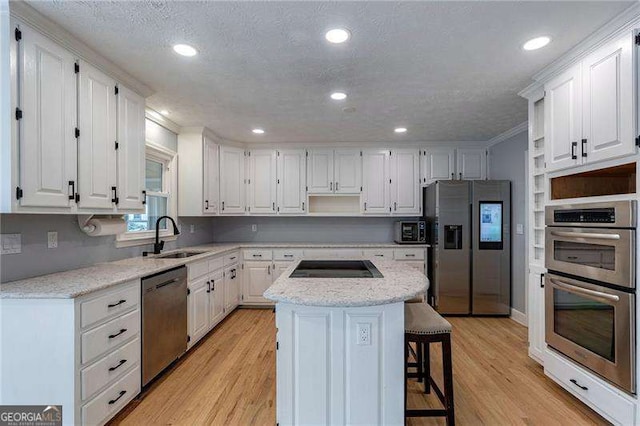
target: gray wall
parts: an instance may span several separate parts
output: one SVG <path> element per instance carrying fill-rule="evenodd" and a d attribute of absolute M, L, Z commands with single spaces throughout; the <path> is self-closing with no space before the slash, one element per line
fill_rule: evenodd
<path fill-rule="evenodd" d="M 122 248 L 115 248 L 115 236 L 89 237 L 80 230 L 76 215 L 43 215 L 5 214 L 0 216 L 0 233 L 20 233 L 22 237 L 22 253 L 0 256 L 0 282 L 4 282 L 88 266 L 98 263 L 118 260 L 129 257 L 138 256 L 144 251 L 153 250 L 151 245 Z M 178 219 L 182 232 L 176 241 L 166 243 L 165 250 L 212 242 L 212 224 L 209 218 L 184 217 Z M 58 247 L 54 249 L 47 249 L 47 231 L 58 231 Z M 193 223 L 196 232 L 190 234 L 190 227 Z"/>
<path fill-rule="evenodd" d="M 513 308 L 526 314 L 526 305 L 525 300 L 527 272 L 526 245 L 526 239 L 525 235 L 516 234 L 516 224 L 522 224 L 527 232 L 526 222 L 527 218 L 526 201 L 526 158 L 525 154 L 528 144 L 527 132 L 525 131 L 489 148 L 489 169 L 491 179 L 504 179 L 512 181 L 512 302 Z"/>
<path fill-rule="evenodd" d="M 334 218 L 324 217 L 281 217 L 217 217 L 213 219 L 213 236 L 215 242 L 301 242 L 306 243 L 310 242 L 319 243 L 327 242 L 336 243 L 369 243 L 392 242 L 394 222 L 403 218 L 345 217 Z M 252 223 L 257 225 L 257 232 L 252 232 L 251 227 Z"/>

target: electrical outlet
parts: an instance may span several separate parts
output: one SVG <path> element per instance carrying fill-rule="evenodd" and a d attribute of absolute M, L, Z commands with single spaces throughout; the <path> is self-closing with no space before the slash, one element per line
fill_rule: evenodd
<path fill-rule="evenodd" d="M 21 254 L 21 234 L 2 234 L 0 237 L 1 255 L 11 254 Z"/>
<path fill-rule="evenodd" d="M 257 232 L 257 224 L 252 224 L 251 227 L 252 232 Z"/>
<path fill-rule="evenodd" d="M 371 323 L 357 323 L 357 345 L 371 345 Z"/>
<path fill-rule="evenodd" d="M 190 233 L 193 233 L 191 234 L 195 233 L 195 226 L 196 225 L 192 224 L 190 226 Z"/>
<path fill-rule="evenodd" d="M 48 243 L 48 248 L 50 249 L 59 247 L 58 246 L 58 233 L 55 231 L 51 231 L 47 233 Z"/>

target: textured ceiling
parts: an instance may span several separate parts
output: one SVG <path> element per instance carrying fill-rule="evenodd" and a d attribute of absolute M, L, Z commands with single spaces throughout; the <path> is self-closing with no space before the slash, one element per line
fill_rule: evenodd
<path fill-rule="evenodd" d="M 527 103 L 516 94 L 528 84 L 531 76 L 630 5 L 633 2 L 480 2 L 173 2 L 151 1 L 54 1 L 29 3 L 156 91 L 147 101 L 150 108 L 170 110 L 170 119 L 183 126 L 206 126 L 224 138 L 240 141 L 291 142 L 469 141 L 486 140 L 527 120 Z M 351 29 L 352 39 L 344 45 L 328 45 L 323 36 L 326 30 L 339 25 Z M 543 34 L 551 35 L 554 42 L 542 50 L 527 53 L 520 48 L 525 40 Z M 170 47 L 176 43 L 193 44 L 200 52 L 195 58 L 176 56 Z M 350 97 L 342 103 L 329 100 L 329 93 L 338 89 L 346 91 Z M 410 129 L 404 136 L 392 133 L 396 125 Z M 253 127 L 263 127 L 267 133 L 258 137 L 250 132 Z M 344 107 L 354 107 L 354 112 L 343 112 Z"/>

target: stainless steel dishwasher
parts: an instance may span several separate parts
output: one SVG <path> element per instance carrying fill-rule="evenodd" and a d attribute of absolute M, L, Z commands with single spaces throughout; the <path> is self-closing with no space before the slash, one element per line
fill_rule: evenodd
<path fill-rule="evenodd" d="M 170 364 L 186 352 L 187 342 L 187 268 L 184 266 L 162 272 L 142 279 L 142 385 L 146 385 Z"/>

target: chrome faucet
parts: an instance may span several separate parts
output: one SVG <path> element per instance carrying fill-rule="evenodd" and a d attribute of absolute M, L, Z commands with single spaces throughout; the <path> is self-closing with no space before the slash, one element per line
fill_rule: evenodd
<path fill-rule="evenodd" d="M 159 224 L 162 219 L 167 219 L 171 221 L 173 228 L 174 235 L 179 235 L 180 233 L 174 219 L 169 216 L 164 215 L 158 218 L 156 222 L 155 233 L 155 240 L 153 254 L 160 254 L 164 247 L 164 241 L 160 241 L 159 236 Z M 148 252 L 143 252 L 143 256 L 147 256 Z"/>

